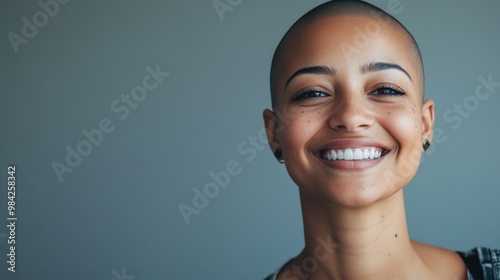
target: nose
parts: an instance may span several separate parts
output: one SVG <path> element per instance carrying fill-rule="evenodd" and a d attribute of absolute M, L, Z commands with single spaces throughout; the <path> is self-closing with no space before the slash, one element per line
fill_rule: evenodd
<path fill-rule="evenodd" d="M 364 99 L 364 94 L 356 93 L 349 91 L 348 92 L 338 93 L 336 99 L 333 105 L 334 106 L 329 119 L 329 125 L 333 130 L 348 132 L 355 132 L 365 130 L 373 125 L 374 119 L 368 104 L 368 100 Z"/>

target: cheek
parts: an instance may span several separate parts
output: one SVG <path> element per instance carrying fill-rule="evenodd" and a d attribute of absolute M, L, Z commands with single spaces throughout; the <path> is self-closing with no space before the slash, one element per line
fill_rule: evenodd
<path fill-rule="evenodd" d="M 297 118 L 290 121 L 285 127 L 282 134 L 282 142 L 284 146 L 288 146 L 292 147 L 306 143 L 313 133 L 316 123 L 310 119 L 304 118 Z"/>
<path fill-rule="evenodd" d="M 309 155 L 307 150 L 308 144 L 315 135 L 321 128 L 323 122 L 321 120 L 318 113 L 314 114 L 307 112 L 296 114 L 290 117 L 282 132 L 280 141 L 282 148 L 286 168 L 291 178 L 299 186 L 305 186 L 309 180 L 304 174 L 308 174 L 311 170 L 310 165 Z"/>
<path fill-rule="evenodd" d="M 417 112 L 414 106 L 402 106 L 404 107 L 394 108 L 388 111 L 384 120 L 385 126 L 395 139 L 398 143 L 402 149 L 414 147 L 416 145 L 420 142 L 421 134 L 421 116 Z"/>
<path fill-rule="evenodd" d="M 406 107 L 401 107 L 396 110 L 391 111 L 392 119 L 390 122 L 391 127 L 390 132 L 394 138 L 398 145 L 397 149 L 398 167 L 396 171 L 401 179 L 404 179 L 402 185 L 405 185 L 415 174 L 421 161 L 421 115 L 417 113 L 415 106 L 410 106 Z"/>
<path fill-rule="evenodd" d="M 322 119 L 321 110 L 316 111 L 300 111 L 295 113 L 289 117 L 287 122 L 284 126 L 281 135 L 281 142 L 283 151 L 287 153 L 288 157 L 293 156 L 295 157 L 304 150 L 308 143 L 314 136 L 324 123 Z"/>

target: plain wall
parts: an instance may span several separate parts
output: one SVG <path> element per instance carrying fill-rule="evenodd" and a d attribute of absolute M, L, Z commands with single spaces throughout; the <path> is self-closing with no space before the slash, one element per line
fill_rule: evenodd
<path fill-rule="evenodd" d="M 270 106 L 268 76 L 272 53 L 287 29 L 299 16 L 324 1 L 279 0 L 269 1 L 220 1 L 231 8 L 219 17 L 212 1 L 116 1 L 73 1 L 59 6 L 45 22 L 38 1 L 3 1 L 0 8 L 1 52 L 0 185 L 7 186 L 7 166 L 15 163 L 17 180 L 16 274 L 7 271 L 6 187 L 0 191 L 0 279 L 118 279 L 128 275 L 141 279 L 261 279 L 300 251 L 303 245 L 298 192 L 282 165 L 278 164 L 260 134 L 263 130 L 262 110 Z M 500 86 L 493 86 L 491 95 L 481 101 L 474 95 L 482 77 L 500 82 L 500 1 L 409 1 L 378 0 L 370 2 L 392 13 L 407 26 L 419 42 L 425 62 L 427 97 L 436 100 L 436 126 L 442 134 L 424 160 L 417 175 L 405 191 L 410 234 L 415 239 L 455 250 L 467 250 L 477 246 L 500 247 L 500 182 L 499 154 Z M 207 206 L 191 216 L 188 225 L 178 209 L 182 203 L 192 207 L 196 189 L 201 190 L 215 180 L 208 174 L 228 169 L 234 171 L 227 186 L 214 193 Z M 133 105 L 127 105 L 121 98 L 141 89 L 148 66 L 170 74 Z M 88 151 L 82 131 L 96 129 L 106 118 L 114 129 Z M 21 44 L 16 52 L 8 37 L 10 32 L 23 36 L 24 17 L 33 24 L 33 15 L 41 27 Z M 88 154 L 70 167 L 66 162 L 69 147 L 76 150 L 80 142 L 80 151 Z M 53 167 L 55 161 L 69 168 L 58 178 Z M 464 102 L 469 110 L 462 116 L 452 110 Z"/>

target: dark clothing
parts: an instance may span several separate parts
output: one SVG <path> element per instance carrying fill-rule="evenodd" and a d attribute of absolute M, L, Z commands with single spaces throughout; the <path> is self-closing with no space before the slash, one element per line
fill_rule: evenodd
<path fill-rule="evenodd" d="M 500 250 L 496 249 L 492 249 L 481 247 L 470 250 L 466 253 L 462 252 L 458 252 L 466 264 L 468 271 L 468 280 L 500 280 Z"/>

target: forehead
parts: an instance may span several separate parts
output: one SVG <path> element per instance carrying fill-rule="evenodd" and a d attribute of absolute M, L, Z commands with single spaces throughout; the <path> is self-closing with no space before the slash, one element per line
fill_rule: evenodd
<path fill-rule="evenodd" d="M 402 29 L 387 21 L 383 21 L 374 17 L 362 16 L 339 15 L 321 18 L 309 23 L 296 26 L 287 36 L 284 41 L 280 62 L 278 66 L 278 78 L 280 82 L 292 73 L 301 68 L 316 65 L 324 65 L 334 68 L 338 71 L 349 71 L 371 62 L 388 62 L 400 65 L 408 71 L 412 77 L 417 77 L 417 71 L 412 62 L 408 36 Z"/>

